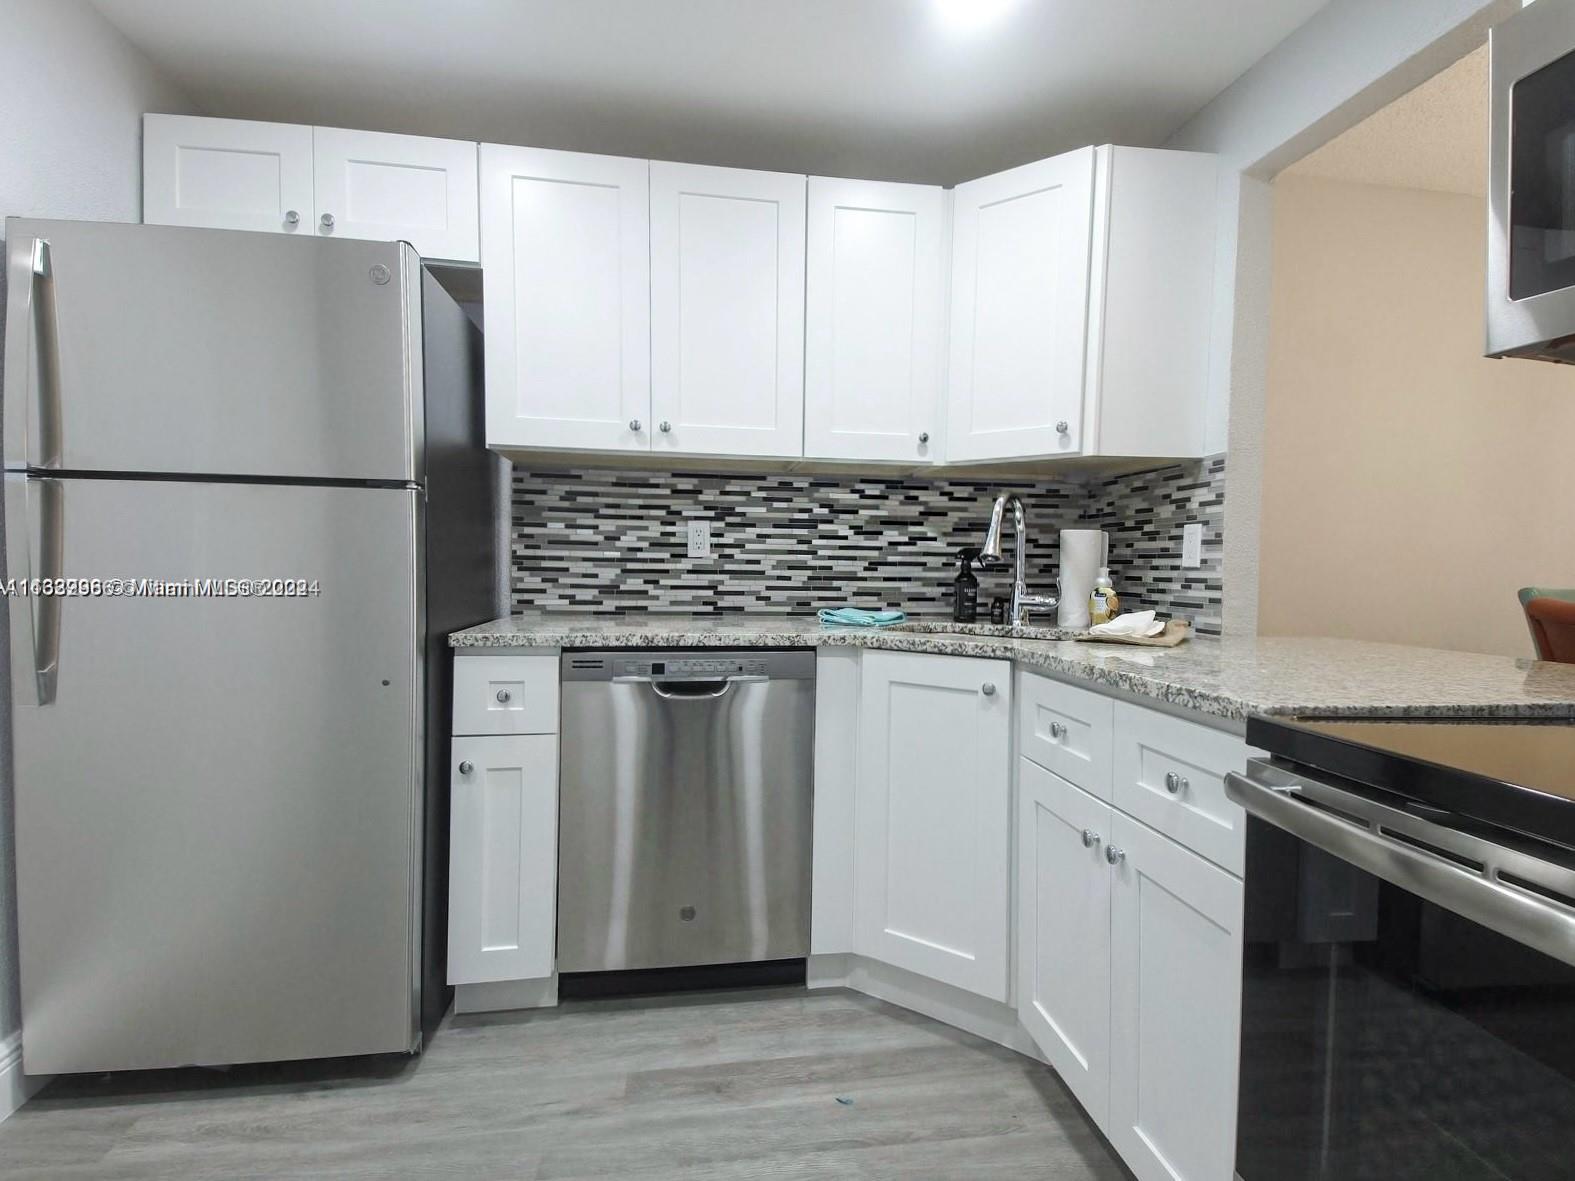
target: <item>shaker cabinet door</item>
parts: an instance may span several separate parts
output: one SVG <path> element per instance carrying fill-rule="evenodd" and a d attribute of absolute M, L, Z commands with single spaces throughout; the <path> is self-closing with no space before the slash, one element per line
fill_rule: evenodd
<path fill-rule="evenodd" d="M 457 737 L 452 742 L 448 970 L 451 985 L 542 978 L 552 974 L 555 958 L 558 784 L 557 738 L 553 735 Z"/>
<path fill-rule="evenodd" d="M 314 230 L 319 236 L 408 241 L 423 258 L 478 262 L 477 149 L 473 142 L 365 131 L 320 127 L 313 129 L 315 212 Z"/>
<path fill-rule="evenodd" d="M 1010 665 L 1003 661 L 871 651 L 863 655 L 860 719 L 860 767 L 855 806 L 855 940 L 858 953 L 997 1001 L 1007 1001 L 1010 906 Z"/>
<path fill-rule="evenodd" d="M 1092 231 L 1095 148 L 1086 148 L 957 186 L 954 195 L 952 317 L 947 451 L 949 460 L 982 460 L 1078 454 L 1081 450 Z"/>
<path fill-rule="evenodd" d="M 648 164 L 645 160 L 483 144 L 480 150 L 483 279 L 487 329 L 485 334 L 487 439 L 489 446 L 646 452 L 651 447 Z"/>
<path fill-rule="evenodd" d="M 798 175 L 660 162 L 650 163 L 652 384 L 653 451 L 679 454 L 796 457 L 803 454 L 805 204 L 806 178 Z"/>
<path fill-rule="evenodd" d="M 313 129 L 309 126 L 178 115 L 147 114 L 143 118 L 143 221 L 147 224 L 311 234 L 314 212 Z"/>
<path fill-rule="evenodd" d="M 944 365 L 944 294 L 946 195 L 939 187 L 810 177 L 808 191 L 805 378 L 805 454 L 816 459 L 933 462 L 941 457 L 940 386 Z"/>
<path fill-rule="evenodd" d="M 1235 1151 L 1241 974 L 1242 881 L 1117 811 L 1110 838 L 1123 855 L 1113 875 L 1111 938 L 1111 1086 L 1107 1136 L 1140 1181 L 1215 1181 L 1232 1176 Z"/>
<path fill-rule="evenodd" d="M 1110 1091 L 1110 926 L 1112 873 L 1104 852 L 1111 835 L 1112 809 L 1027 758 L 1019 759 L 1017 1009 L 1021 1023 L 1097 1124 L 1105 1125 Z"/>

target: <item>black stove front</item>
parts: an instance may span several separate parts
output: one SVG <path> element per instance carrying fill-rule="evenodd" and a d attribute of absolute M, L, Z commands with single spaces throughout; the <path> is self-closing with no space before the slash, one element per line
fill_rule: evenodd
<path fill-rule="evenodd" d="M 1575 791 L 1575 753 L 1563 766 L 1550 752 L 1575 748 L 1575 726 L 1546 727 L 1517 749 L 1515 726 L 1484 724 L 1476 741 L 1463 723 L 1270 722 L 1254 719 L 1247 738 L 1274 756 L 1236 779 L 1231 791 L 1248 809 L 1237 1174 L 1245 1181 L 1482 1181 L 1575 1179 L 1575 840 Z"/>

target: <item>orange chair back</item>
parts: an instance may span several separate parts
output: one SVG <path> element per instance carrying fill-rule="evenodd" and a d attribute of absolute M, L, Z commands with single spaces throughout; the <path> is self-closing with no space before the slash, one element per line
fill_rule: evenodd
<path fill-rule="evenodd" d="M 1540 660 L 1575 664 L 1575 602 L 1545 596 L 1529 598 L 1524 604 L 1525 613 Z"/>

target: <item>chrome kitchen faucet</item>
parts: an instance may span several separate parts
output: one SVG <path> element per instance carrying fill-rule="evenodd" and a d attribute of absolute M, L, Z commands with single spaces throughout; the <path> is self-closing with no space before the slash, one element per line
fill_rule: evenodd
<path fill-rule="evenodd" d="M 1058 607 L 1058 595 L 1029 594 L 1025 579 L 1027 529 L 1025 509 L 1020 499 L 1015 494 L 1003 494 L 995 500 L 987 533 L 980 557 L 980 564 L 995 568 L 1003 565 L 1001 545 L 1005 511 L 1009 503 L 1013 511 L 1014 547 L 1013 585 L 1010 601 L 1008 622 L 1013 626 L 1021 626 L 1030 610 L 1049 610 Z"/>

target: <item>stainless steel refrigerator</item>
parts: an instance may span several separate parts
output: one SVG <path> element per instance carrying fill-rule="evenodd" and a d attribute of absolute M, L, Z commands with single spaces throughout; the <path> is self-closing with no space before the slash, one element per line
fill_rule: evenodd
<path fill-rule="evenodd" d="M 495 614 L 492 466 L 481 439 L 479 335 L 407 245 L 166 227 L 8 219 L 3 435 L 20 970 L 25 1071 L 56 1073 L 414 1051 L 446 1003 L 444 956 L 448 631 Z"/>

